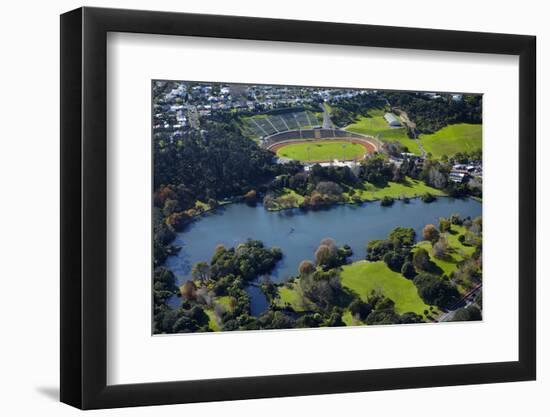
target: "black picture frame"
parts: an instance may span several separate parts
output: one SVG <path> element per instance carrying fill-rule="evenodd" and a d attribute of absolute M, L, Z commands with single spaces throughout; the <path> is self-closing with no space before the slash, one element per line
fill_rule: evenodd
<path fill-rule="evenodd" d="M 61 363 L 61 401 L 82 409 L 89 409 L 321 394 L 533 380 L 536 376 L 536 142 L 536 38 L 532 36 L 288 20 L 96 8 L 84 7 L 61 15 Z M 507 362 L 334 372 L 118 385 L 107 386 L 107 276 L 106 271 L 107 245 L 107 122 L 106 99 L 107 94 L 106 49 L 107 32 L 121 32 L 344 45 L 499 54 L 519 56 L 519 250 L 519 361 Z"/>

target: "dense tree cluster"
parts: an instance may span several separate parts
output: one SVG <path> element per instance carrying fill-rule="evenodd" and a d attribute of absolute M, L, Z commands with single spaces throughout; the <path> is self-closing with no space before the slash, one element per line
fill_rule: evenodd
<path fill-rule="evenodd" d="M 167 298 L 178 293 L 173 274 L 165 268 L 159 268 L 155 275 L 155 324 L 157 332 L 183 332 L 204 331 L 204 326 L 208 327 L 209 319 L 204 310 L 208 308 L 214 312 L 224 330 L 250 329 L 263 328 L 263 323 L 250 316 L 250 298 L 244 289 L 248 281 L 272 271 L 278 261 L 282 259 L 282 252 L 277 248 L 266 249 L 261 241 L 250 240 L 233 248 L 227 248 L 222 245 L 217 246 L 210 262 L 199 262 L 194 265 L 192 271 L 192 280 L 186 281 L 179 291 L 182 298 L 181 306 L 177 309 L 170 309 L 164 304 Z M 230 309 L 216 303 L 217 297 L 229 296 Z M 276 291 L 271 282 L 265 279 L 261 286 L 265 292 Z M 280 313 L 275 321 L 280 325 Z M 201 310 L 205 314 L 198 314 Z"/>
<path fill-rule="evenodd" d="M 278 173 L 278 168 L 273 159 L 273 153 L 260 147 L 255 143 L 227 125 L 208 121 L 203 131 L 190 130 L 183 139 L 175 141 L 154 140 L 154 190 L 160 190 L 164 186 L 172 184 L 173 194 L 169 196 L 176 199 L 184 208 L 189 201 L 189 195 L 192 199 L 206 201 L 210 198 L 217 200 L 244 194 Z"/>
<path fill-rule="evenodd" d="M 387 239 L 381 240 L 373 240 L 368 242 L 366 259 L 370 261 L 384 261 L 389 268 L 396 272 L 401 272 L 405 263 L 411 261 L 412 254 L 411 252 L 416 240 L 416 234 L 413 228 L 396 227 L 389 235 Z M 406 273 L 410 276 L 410 270 Z"/>
<path fill-rule="evenodd" d="M 232 275 L 241 277 L 245 280 L 250 280 L 260 275 L 270 272 L 275 266 L 278 261 L 282 259 L 282 253 L 280 249 L 275 247 L 270 249 L 265 248 L 261 241 L 254 240 L 250 240 L 245 243 L 240 244 L 235 248 L 226 248 L 222 245 L 217 246 L 210 264 L 210 275 L 212 280 L 217 281 L 228 275 Z"/>
<path fill-rule="evenodd" d="M 327 207 L 339 202 L 343 201 L 343 196 L 344 188 L 360 185 L 359 180 L 348 167 L 323 167 L 317 164 L 311 168 L 310 172 L 301 171 L 294 173 L 282 174 L 276 177 L 269 187 L 263 201 L 265 207 L 269 209 L 276 207 L 297 207 L 297 197 L 293 195 L 277 196 L 282 190 L 289 189 L 304 197 L 303 201 L 298 205 L 303 209 L 315 209 Z"/>
<path fill-rule="evenodd" d="M 449 282 L 448 278 L 435 275 L 426 272 L 422 272 L 413 278 L 413 282 L 417 288 L 420 296 L 427 304 L 436 305 L 439 307 L 445 307 L 451 305 L 458 300 L 459 296 L 457 288 Z"/>

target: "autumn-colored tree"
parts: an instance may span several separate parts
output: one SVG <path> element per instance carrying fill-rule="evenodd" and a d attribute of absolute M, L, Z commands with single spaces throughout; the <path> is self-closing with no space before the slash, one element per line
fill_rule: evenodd
<path fill-rule="evenodd" d="M 177 231 L 181 231 L 186 224 L 190 221 L 191 217 L 185 212 L 175 212 L 177 213 L 173 213 L 167 217 L 165 221 L 167 225 Z"/>
<path fill-rule="evenodd" d="M 170 199 L 171 200 L 177 200 L 177 196 L 174 190 L 167 186 L 163 186 L 153 194 L 153 201 L 156 207 L 163 207 L 166 200 Z"/>
<path fill-rule="evenodd" d="M 318 265 L 325 265 L 329 264 L 332 256 L 331 251 L 331 249 L 326 245 L 320 245 L 316 251 L 315 254 L 316 261 Z"/>
<path fill-rule="evenodd" d="M 196 294 L 197 288 L 196 284 L 192 281 L 188 279 L 180 289 L 181 295 L 187 299 L 188 300 L 192 300 L 196 298 Z"/>
<path fill-rule="evenodd" d="M 316 271 L 315 265 L 309 260 L 305 260 L 300 263 L 299 268 L 299 272 L 301 276 L 303 276 L 308 275 Z"/>
<path fill-rule="evenodd" d="M 332 256 L 336 255 L 338 247 L 337 249 L 336 241 L 332 238 L 328 237 L 327 238 L 323 238 L 320 242 L 320 245 L 324 245 L 328 247 L 329 247 L 330 251 Z"/>
<path fill-rule="evenodd" d="M 438 240 L 433 246 L 433 256 L 439 259 L 444 259 L 447 257 L 449 246 L 446 238 L 442 235 L 443 236 L 440 236 Z"/>
<path fill-rule="evenodd" d="M 253 190 L 253 189 L 249 191 L 244 195 L 245 202 L 249 205 L 253 205 L 256 204 L 257 198 L 257 194 L 256 190 Z"/>
<path fill-rule="evenodd" d="M 429 241 L 432 242 L 436 242 L 439 238 L 439 232 L 436 227 L 432 224 L 429 224 L 424 227 L 422 232 L 423 236 L 424 239 Z"/>

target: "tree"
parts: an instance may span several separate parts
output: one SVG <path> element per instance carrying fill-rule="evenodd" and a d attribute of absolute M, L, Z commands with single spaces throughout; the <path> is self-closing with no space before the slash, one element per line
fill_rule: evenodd
<path fill-rule="evenodd" d="M 191 300 L 196 298 L 196 293 L 197 289 L 196 284 L 192 281 L 191 280 L 187 280 L 181 288 L 181 292 L 182 296 L 188 300 Z"/>
<path fill-rule="evenodd" d="M 335 255 L 337 251 L 337 247 L 336 242 L 333 238 L 327 237 L 325 238 L 324 238 L 320 241 L 320 245 L 324 245 L 328 247 L 329 247 L 330 250 L 332 255 Z"/>
<path fill-rule="evenodd" d="M 175 212 L 177 213 L 173 213 L 167 217 L 165 221 L 168 226 L 169 226 L 176 231 L 181 231 L 187 223 L 191 220 L 191 216 L 185 212 Z"/>
<path fill-rule="evenodd" d="M 327 321 L 327 326 L 332 327 L 339 327 L 346 326 L 342 319 L 342 314 L 338 312 L 334 311 L 329 318 L 328 323 Z"/>
<path fill-rule="evenodd" d="M 426 193 L 425 193 L 421 196 L 421 200 L 425 203 L 430 203 L 436 200 L 436 197 L 430 193 L 428 192 Z"/>
<path fill-rule="evenodd" d="M 367 245 L 367 252 L 366 259 L 370 261 L 377 261 L 382 260 L 385 254 L 393 249 L 393 244 L 386 240 L 370 240 Z"/>
<path fill-rule="evenodd" d="M 398 228 L 393 229 L 389 235 L 389 239 L 392 243 L 395 249 L 400 249 L 403 247 L 410 247 L 415 244 L 416 234 L 414 228 L 396 227 Z"/>
<path fill-rule="evenodd" d="M 352 314 L 352 315 L 357 317 L 361 320 L 365 320 L 372 310 L 372 306 L 358 298 L 357 297 L 349 306 L 349 308 Z"/>
<path fill-rule="evenodd" d="M 205 262 L 198 262 L 193 266 L 192 271 L 192 275 L 193 279 L 200 281 L 202 283 L 204 283 L 210 279 L 211 275 L 210 266 Z"/>
<path fill-rule="evenodd" d="M 448 242 L 445 236 L 440 236 L 438 240 L 433 246 L 433 256 L 439 259 L 444 259 L 448 256 L 448 252 L 449 248 Z"/>
<path fill-rule="evenodd" d="M 326 245 L 320 245 L 316 251 L 315 253 L 315 257 L 317 264 L 317 265 L 322 266 L 330 264 L 333 255 L 332 255 L 330 247 Z"/>
<path fill-rule="evenodd" d="M 414 252 L 412 261 L 414 268 L 418 271 L 429 271 L 431 268 L 431 263 L 429 255 L 426 250 L 422 248 L 419 248 Z"/>
<path fill-rule="evenodd" d="M 400 316 L 399 321 L 399 323 L 404 324 L 409 324 L 420 323 L 424 322 L 423 317 L 413 312 L 407 312 Z"/>
<path fill-rule="evenodd" d="M 403 265 L 401 269 L 401 273 L 405 278 L 410 279 L 415 278 L 413 277 L 417 274 L 413 264 L 414 263 L 406 261 Z"/>
<path fill-rule="evenodd" d="M 312 262 L 308 260 L 303 260 L 300 264 L 298 269 L 301 276 L 303 276 L 311 274 L 316 270 L 315 266 Z"/>
<path fill-rule="evenodd" d="M 461 219 L 460 218 L 459 214 L 454 213 L 454 214 L 451 215 L 450 220 L 453 225 L 461 225 L 462 223 Z"/>
<path fill-rule="evenodd" d="M 455 286 L 451 284 L 446 280 L 429 273 L 422 272 L 413 279 L 413 282 L 417 288 L 420 296 L 427 304 L 436 305 L 439 307 L 444 307 L 454 302 L 458 299 L 459 293 Z"/>
<path fill-rule="evenodd" d="M 394 200 L 393 198 L 388 196 L 384 196 L 381 200 L 380 204 L 382 205 L 380 206 L 391 206 L 394 204 Z"/>
<path fill-rule="evenodd" d="M 322 194 L 326 194 L 337 197 L 341 196 L 341 195 L 343 191 L 341 187 L 336 183 L 331 181 L 323 181 L 318 183 L 316 187 L 316 191 Z"/>
<path fill-rule="evenodd" d="M 211 209 L 213 209 L 217 207 L 218 205 L 218 201 L 212 198 L 209 198 L 208 201 L 208 207 Z"/>
<path fill-rule="evenodd" d="M 383 260 L 386 264 L 391 270 L 396 272 L 400 272 L 404 262 L 404 259 L 402 255 L 397 252 L 393 251 L 390 251 L 384 255 Z"/>
<path fill-rule="evenodd" d="M 449 232 L 451 229 L 451 221 L 448 219 L 444 218 L 440 218 L 439 223 L 439 231 L 442 233 Z"/>
<path fill-rule="evenodd" d="M 464 308 L 457 309 L 452 317 L 452 321 L 478 321 L 482 319 L 481 312 L 477 307 L 471 305 Z"/>
<path fill-rule="evenodd" d="M 164 205 L 163 210 L 162 210 L 164 215 L 167 216 L 179 210 L 179 204 L 177 200 L 171 199 L 166 199 Z"/>
<path fill-rule="evenodd" d="M 436 242 L 439 238 L 440 234 L 436 227 L 432 224 L 429 224 L 424 227 L 422 232 L 424 240 L 427 240 L 431 242 Z"/>
<path fill-rule="evenodd" d="M 247 205 L 253 206 L 256 204 L 257 200 L 257 192 L 254 190 L 249 190 L 244 196 L 245 201 Z"/>

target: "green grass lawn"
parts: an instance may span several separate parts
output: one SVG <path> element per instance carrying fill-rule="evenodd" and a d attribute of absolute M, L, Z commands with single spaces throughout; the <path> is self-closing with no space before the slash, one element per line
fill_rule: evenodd
<path fill-rule="evenodd" d="M 354 189 L 355 195 L 359 195 L 363 201 L 370 201 L 379 200 L 385 197 L 390 197 L 397 199 L 404 197 L 412 198 L 420 196 L 426 193 L 430 193 L 435 196 L 445 196 L 444 192 L 429 186 L 421 181 L 407 177 L 405 181 L 401 183 L 389 182 L 387 186 L 381 188 L 367 182 L 364 183 L 365 189 Z M 349 197 L 349 193 L 345 195 Z"/>
<path fill-rule="evenodd" d="M 379 290 L 387 297 L 394 301 L 396 312 L 402 314 L 406 312 L 413 312 L 418 314 L 424 316 L 424 310 L 428 310 L 429 306 L 425 304 L 418 294 L 417 290 L 412 281 L 407 279 L 400 274 L 389 269 L 385 263 L 381 261 L 376 262 L 360 261 L 349 265 L 344 266 L 341 275 L 343 285 L 356 292 L 362 299 L 366 301 L 369 294 L 372 290 Z"/>
<path fill-rule="evenodd" d="M 216 297 L 216 302 L 221 305 L 229 311 L 232 310 L 231 304 L 232 300 L 233 297 L 229 296 L 218 296 L 220 297 Z"/>
<path fill-rule="evenodd" d="M 276 211 L 291 208 L 298 208 L 303 201 L 304 201 L 304 197 L 293 190 L 288 188 L 284 188 L 282 193 L 278 194 L 277 196 L 268 207 L 266 207 L 268 211 Z"/>
<path fill-rule="evenodd" d="M 279 286 L 279 298 L 277 302 L 281 307 L 289 303 L 293 309 L 298 312 L 304 311 L 304 307 L 302 304 L 302 298 L 300 292 L 299 286 L 295 282 L 294 284 L 290 284 L 290 288 L 286 286 Z"/>
<path fill-rule="evenodd" d="M 367 150 L 360 144 L 346 142 L 325 140 L 323 141 L 314 141 L 303 143 L 290 144 L 281 148 L 277 152 L 278 156 L 306 162 L 313 161 L 324 161 L 337 159 L 342 160 L 351 160 L 362 157 Z"/>
<path fill-rule="evenodd" d="M 404 146 L 408 148 L 409 152 L 413 153 L 417 155 L 421 155 L 420 149 L 416 140 L 412 139 L 407 136 L 407 130 L 405 127 L 399 128 L 391 128 L 388 124 L 384 117 L 385 112 L 382 110 L 371 110 L 369 113 L 370 117 L 366 117 L 360 116 L 356 122 L 345 127 L 344 129 L 352 132 L 376 137 L 383 142 L 389 142 L 398 141 Z"/>
<path fill-rule="evenodd" d="M 213 310 L 211 309 L 204 309 L 205 313 L 208 315 L 209 319 L 209 323 L 208 323 L 211 330 L 216 331 L 220 331 L 221 329 L 216 319 L 216 316 Z"/>
<path fill-rule="evenodd" d="M 346 310 L 342 316 L 342 319 L 344 323 L 348 326 L 360 325 L 361 323 L 356 321 L 352 314 L 349 310 Z"/>
<path fill-rule="evenodd" d="M 443 155 L 451 156 L 459 152 L 472 151 L 482 148 L 482 124 L 471 124 L 461 123 L 459 124 L 449 125 L 432 134 L 424 135 L 420 135 L 420 140 L 426 152 L 431 153 L 434 158 L 439 158 Z"/>

